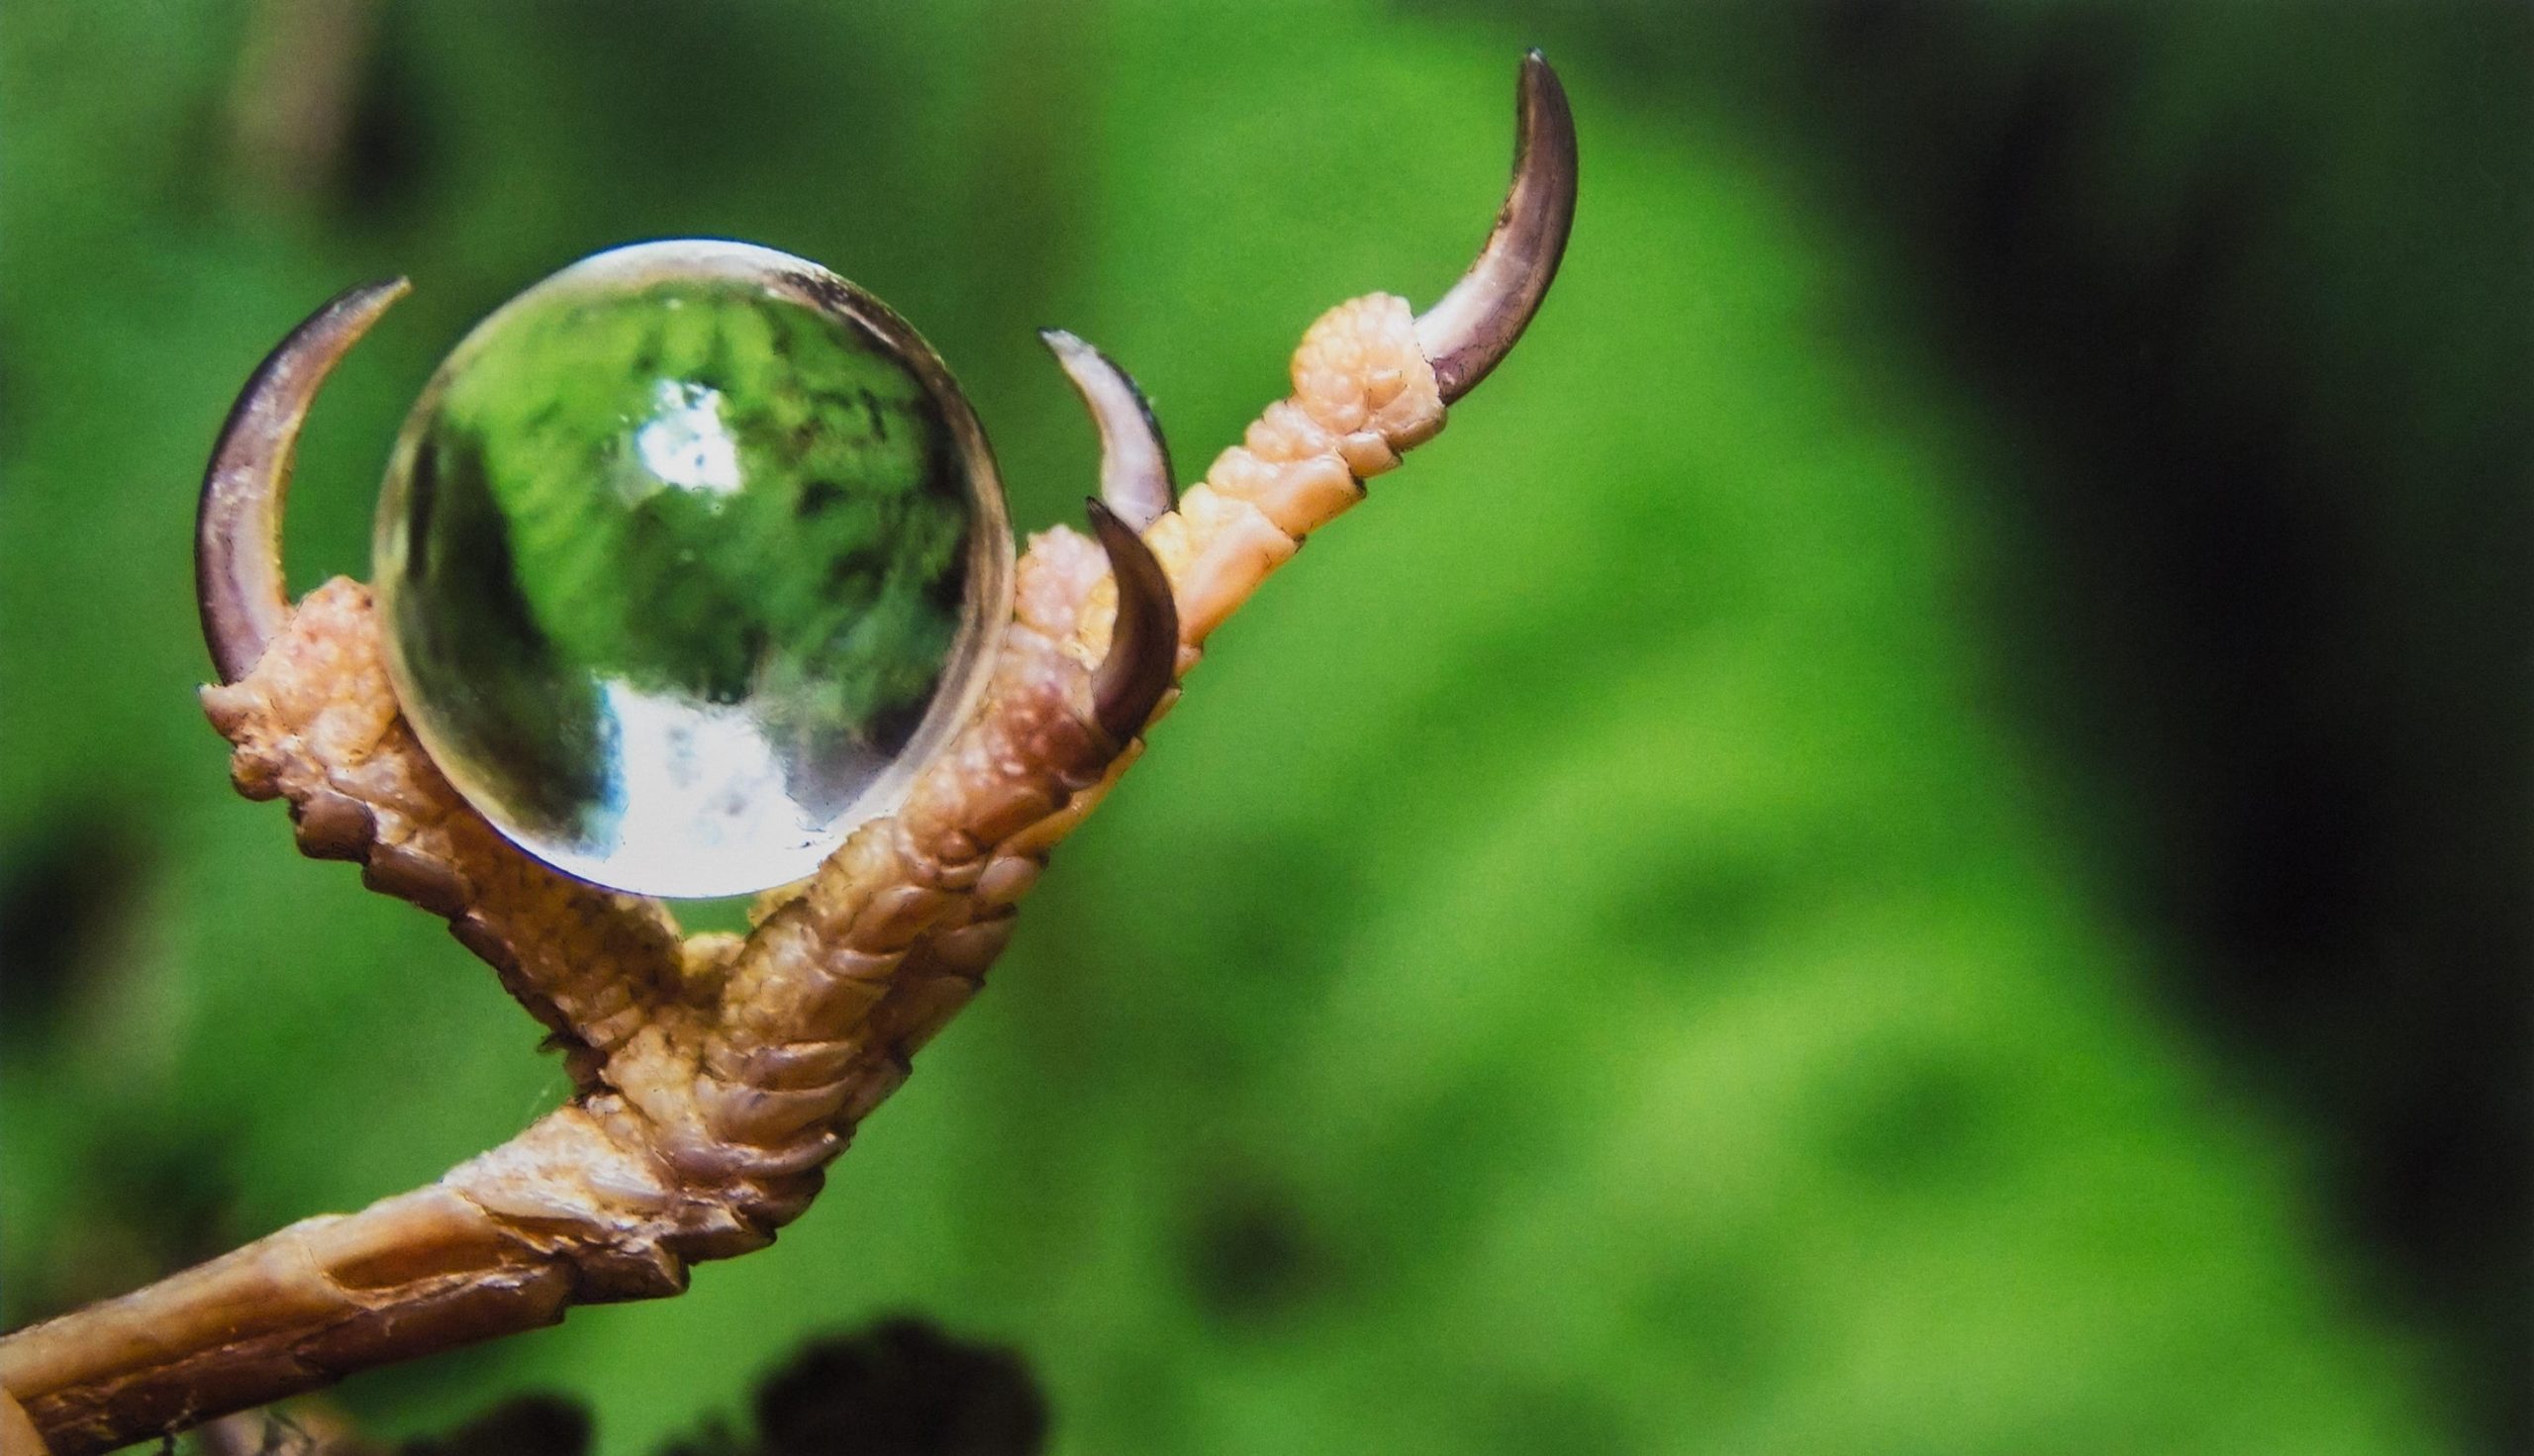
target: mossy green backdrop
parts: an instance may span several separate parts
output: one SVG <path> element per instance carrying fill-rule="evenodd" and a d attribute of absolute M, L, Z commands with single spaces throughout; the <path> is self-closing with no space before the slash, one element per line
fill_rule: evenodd
<path fill-rule="evenodd" d="M 2472 1449 L 2524 1432 L 2523 886 L 2529 22 L 2517 7 L 1763 8 L 1271 5 L 225 5 L 107 0 L 11 7 L 0 42 L 0 863 L 9 964 L 0 1047 L 0 1309 L 12 1322 L 117 1291 L 290 1220 L 410 1188 L 525 1125 L 564 1089 L 526 1018 L 433 922 L 292 852 L 280 810 L 237 800 L 190 692 L 205 675 L 187 559 L 199 465 L 231 396 L 279 334 L 342 284 L 401 271 L 418 285 L 327 389 L 306 438 L 289 524 L 293 582 L 363 572 L 374 482 L 407 401 L 472 320 L 572 257 L 641 237 L 737 236 L 816 257 L 888 299 L 942 350 L 987 422 L 1023 528 L 1070 518 L 1094 478 L 1094 437 L 1031 330 L 1069 327 L 1138 373 L 1191 476 L 1272 397 L 1302 327 L 1355 292 L 1440 293 L 1499 202 L 1520 48 L 1547 46 L 1574 96 L 1585 197 L 1563 277 L 1521 352 L 1226 629 L 1133 776 L 1058 858 L 994 978 L 770 1251 L 698 1270 L 691 1293 L 342 1386 L 341 1407 L 381 1433 L 435 1430 L 527 1389 L 585 1397 L 611 1456 L 695 1428 L 813 1334 L 910 1310 L 1029 1362 L 1065 1451 L 2420 1452 Z M 303 167 L 258 109 L 324 65 L 349 78 Z"/>

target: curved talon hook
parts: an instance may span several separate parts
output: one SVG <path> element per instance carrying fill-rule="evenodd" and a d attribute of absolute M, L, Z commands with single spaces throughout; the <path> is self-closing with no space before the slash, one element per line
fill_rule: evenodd
<path fill-rule="evenodd" d="M 297 437 L 314 398 L 333 368 L 388 308 L 411 289 L 407 280 L 399 278 L 356 286 L 340 294 L 290 333 L 253 371 L 224 424 L 205 475 L 198 514 L 196 548 L 197 593 L 204 634 L 221 681 L 232 684 L 248 673 L 287 621 L 290 609 L 283 578 L 280 547 L 280 515 L 294 460 Z"/>
<path fill-rule="evenodd" d="M 1175 674 L 1179 635 L 1175 599 L 1167 574 L 1138 534 L 1098 498 L 1085 499 L 1093 530 L 1109 558 L 1118 589 L 1118 609 L 1110 648 L 1093 677 L 1094 716 L 1101 728 L 1121 744 L 1142 730 Z"/>
<path fill-rule="evenodd" d="M 1094 418 L 1102 444 L 1101 492 L 1106 505 L 1138 534 L 1176 506 L 1175 478 L 1162 431 L 1147 401 L 1130 376 L 1103 352 L 1069 332 L 1046 328 L 1038 333 L 1074 385 Z"/>
<path fill-rule="evenodd" d="M 1433 367 L 1442 400 L 1448 404 L 1466 395 L 1504 358 L 1527 327 L 1556 274 L 1572 225 L 1578 170 L 1572 115 L 1562 85 L 1539 49 L 1526 52 L 1518 81 L 1516 146 L 1511 189 L 1491 236 L 1462 280 L 1414 322 L 1418 343 Z"/>

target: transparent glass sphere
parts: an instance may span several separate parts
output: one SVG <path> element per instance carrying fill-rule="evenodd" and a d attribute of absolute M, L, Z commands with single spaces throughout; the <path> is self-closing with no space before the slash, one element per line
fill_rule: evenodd
<path fill-rule="evenodd" d="M 972 413 L 931 348 L 886 307 L 811 262 L 748 244 L 693 241 L 639 244 L 589 257 L 536 284 L 483 321 L 440 365 L 401 431 L 378 509 L 374 568 L 387 661 L 405 715 L 438 767 L 474 807 L 525 850 L 568 873 L 616 889 L 675 898 L 743 894 L 803 878 L 858 824 L 897 807 L 917 766 L 964 720 L 982 691 L 995 635 L 1010 614 L 1012 541 L 993 460 Z"/>

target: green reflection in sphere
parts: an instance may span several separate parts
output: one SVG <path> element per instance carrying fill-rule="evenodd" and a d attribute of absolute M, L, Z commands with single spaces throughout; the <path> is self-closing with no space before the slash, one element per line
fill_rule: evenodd
<path fill-rule="evenodd" d="M 1009 616 L 1011 542 L 993 463 L 970 410 L 926 344 L 876 301 L 802 259 L 745 244 L 685 242 L 634 245 L 586 259 L 531 288 L 476 328 L 435 374 L 400 435 L 378 510 L 375 566 L 388 662 L 404 713 L 440 770 L 477 810 L 524 848 L 565 871 L 610 887 L 666 897 L 738 895 L 802 878 L 860 822 L 896 807 L 916 766 L 961 720 L 981 690 L 994 630 Z"/>

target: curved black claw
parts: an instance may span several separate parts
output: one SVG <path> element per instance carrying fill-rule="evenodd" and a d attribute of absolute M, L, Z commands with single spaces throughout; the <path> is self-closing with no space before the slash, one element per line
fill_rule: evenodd
<path fill-rule="evenodd" d="M 1527 327 L 1555 276 L 1572 226 L 1578 170 L 1573 119 L 1562 85 L 1540 51 L 1534 48 L 1522 62 L 1517 95 L 1517 135 L 1511 189 L 1492 235 L 1463 279 L 1416 320 L 1417 340 L 1435 371 L 1442 399 L 1448 404 L 1467 394 L 1505 357 Z"/>
<path fill-rule="evenodd" d="M 1093 345 L 1064 330 L 1044 329 L 1039 335 L 1074 384 L 1094 418 L 1102 443 L 1101 491 L 1105 503 L 1138 534 L 1175 507 L 1174 476 L 1162 431 L 1141 391 L 1126 372 Z"/>
<path fill-rule="evenodd" d="M 1094 719 L 1114 739 L 1123 743 L 1141 731 L 1175 675 L 1179 636 L 1175 600 L 1168 576 L 1139 534 L 1100 500 L 1092 498 L 1085 501 L 1093 530 L 1108 556 L 1118 589 L 1118 609 L 1109 652 L 1093 675 Z"/>
<path fill-rule="evenodd" d="M 286 622 L 289 611 L 280 553 L 280 519 L 301 427 L 320 387 L 342 356 L 411 285 L 402 278 L 356 286 L 336 297 L 291 333 L 255 369 L 227 418 L 207 468 L 200 499 L 196 547 L 197 595 L 206 641 L 222 682 L 236 682 L 249 672 Z"/>

